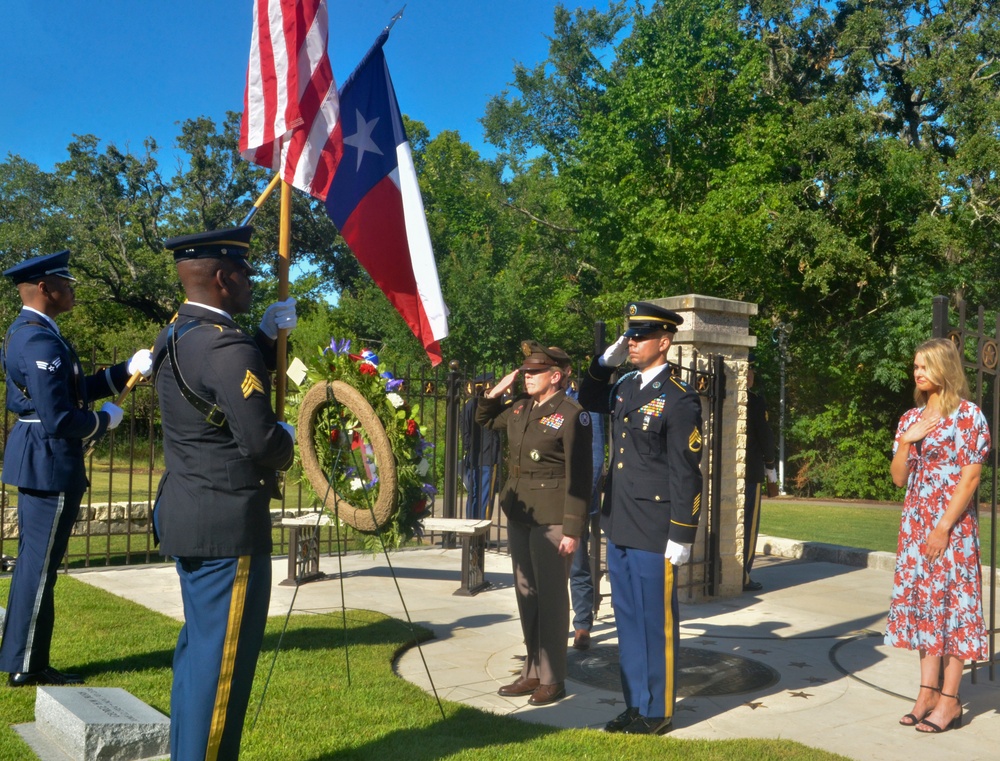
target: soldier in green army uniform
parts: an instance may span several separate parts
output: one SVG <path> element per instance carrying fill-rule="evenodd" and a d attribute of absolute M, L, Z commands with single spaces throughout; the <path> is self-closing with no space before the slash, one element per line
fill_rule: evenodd
<path fill-rule="evenodd" d="M 568 571 L 590 506 L 592 487 L 591 419 L 575 400 L 567 396 L 562 383 L 572 364 L 568 355 L 557 347 L 545 347 L 533 340 L 521 343 L 525 358 L 521 367 L 505 376 L 478 404 L 476 422 L 491 430 L 506 430 L 509 444 L 508 478 L 500 495 L 500 505 L 508 520 L 508 535 L 518 606 L 527 653 L 521 675 L 511 684 L 499 688 L 499 694 L 506 697 L 530 695 L 529 704 L 540 705 L 550 704 L 565 696 L 569 618 Z M 511 389 L 519 374 L 523 374 L 526 393 L 505 402 L 502 396 Z"/>

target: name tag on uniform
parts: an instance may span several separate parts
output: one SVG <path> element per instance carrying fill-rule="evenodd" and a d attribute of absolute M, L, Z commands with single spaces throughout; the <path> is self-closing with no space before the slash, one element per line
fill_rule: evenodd
<path fill-rule="evenodd" d="M 542 425 L 558 430 L 564 424 L 564 418 L 562 414 L 558 413 L 556 413 L 544 417 L 539 421 Z"/>

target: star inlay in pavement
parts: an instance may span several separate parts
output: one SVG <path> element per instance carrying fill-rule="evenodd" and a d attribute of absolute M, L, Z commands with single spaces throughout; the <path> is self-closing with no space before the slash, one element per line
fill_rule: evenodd
<path fill-rule="evenodd" d="M 797 668 L 805 668 L 810 666 L 810 664 L 805 662 L 792 662 L 788 665 Z"/>
<path fill-rule="evenodd" d="M 789 693 L 791 697 L 797 697 L 806 698 L 812 697 L 812 694 L 806 693 L 802 691 L 790 691 Z"/>
<path fill-rule="evenodd" d="M 602 698 L 598 700 L 598 704 L 604 704 L 614 706 L 620 703 L 622 703 L 625 701 L 620 701 L 616 698 Z"/>
<path fill-rule="evenodd" d="M 681 705 L 677 705 L 675 708 L 675 713 L 682 711 L 692 712 L 696 712 L 697 708 L 693 706 Z"/>
<path fill-rule="evenodd" d="M 755 702 L 752 701 L 742 704 L 754 710 L 761 707 L 767 707 L 761 702 Z"/>
<path fill-rule="evenodd" d="M 805 678 L 805 682 L 806 681 L 813 684 L 823 684 L 827 682 L 827 679 L 813 676 L 814 677 L 809 677 Z"/>

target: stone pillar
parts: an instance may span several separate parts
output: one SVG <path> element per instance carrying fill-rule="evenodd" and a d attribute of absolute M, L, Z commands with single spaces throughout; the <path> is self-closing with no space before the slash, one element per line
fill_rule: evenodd
<path fill-rule="evenodd" d="M 725 363 L 726 397 L 723 404 L 721 438 L 721 463 L 711 463 L 711 453 L 707 446 L 702 456 L 703 473 L 710 467 L 721 468 L 719 481 L 721 574 L 719 597 L 733 597 L 742 593 L 743 571 L 743 529 L 747 416 L 747 362 L 749 351 L 756 346 L 757 338 L 749 334 L 749 318 L 757 313 L 757 304 L 692 294 L 652 300 L 654 304 L 679 312 L 684 321 L 674 338 L 668 359 L 687 368 L 694 359 L 698 370 L 710 370 L 710 355 L 722 355 Z M 706 513 L 700 521 L 698 538 L 693 549 L 693 561 L 704 560 L 708 547 L 705 537 L 708 517 Z M 697 565 L 681 571 L 679 583 L 703 581 L 705 566 Z M 692 602 L 704 598 L 703 585 L 695 584 L 680 598 Z M 710 501 L 716 496 L 710 493 L 712 482 L 709 478 L 707 491 L 703 495 L 703 512 L 707 513 Z"/>

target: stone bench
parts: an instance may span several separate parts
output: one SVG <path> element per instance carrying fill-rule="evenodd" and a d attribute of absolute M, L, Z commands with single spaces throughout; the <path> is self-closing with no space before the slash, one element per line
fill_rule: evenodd
<path fill-rule="evenodd" d="M 288 577 L 279 584 L 292 586 L 325 578 L 325 574 L 319 570 L 319 549 L 318 532 L 314 529 L 330 524 L 330 516 L 324 512 L 280 519 L 280 526 L 289 528 Z"/>
<path fill-rule="evenodd" d="M 462 538 L 461 585 L 454 595 L 474 595 L 488 587 L 490 583 L 485 580 L 484 568 L 487 537 L 492 521 L 488 519 L 452 519 L 428 517 L 421 521 L 424 532 L 431 532 L 456 534 Z"/>

